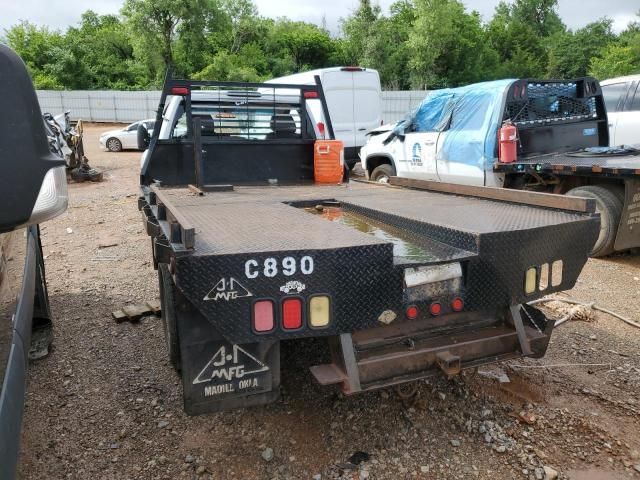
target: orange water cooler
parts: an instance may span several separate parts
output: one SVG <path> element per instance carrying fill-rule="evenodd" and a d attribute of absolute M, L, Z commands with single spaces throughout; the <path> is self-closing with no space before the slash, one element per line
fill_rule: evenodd
<path fill-rule="evenodd" d="M 316 140 L 314 147 L 314 178 L 316 183 L 333 184 L 339 184 L 342 180 L 344 172 L 344 146 L 342 141 L 338 140 Z"/>

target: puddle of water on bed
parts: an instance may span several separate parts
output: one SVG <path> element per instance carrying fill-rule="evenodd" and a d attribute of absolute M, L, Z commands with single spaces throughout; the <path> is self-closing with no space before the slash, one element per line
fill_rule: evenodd
<path fill-rule="evenodd" d="M 424 262 L 432 260 L 432 255 L 417 245 L 398 235 L 393 228 L 386 227 L 382 224 L 371 220 L 366 217 L 349 212 L 344 211 L 338 207 L 324 207 L 321 209 L 314 207 L 303 209 L 308 212 L 328 220 L 345 225 L 384 241 L 389 242 L 393 244 L 393 253 L 394 257 L 400 257 L 409 260 Z"/>

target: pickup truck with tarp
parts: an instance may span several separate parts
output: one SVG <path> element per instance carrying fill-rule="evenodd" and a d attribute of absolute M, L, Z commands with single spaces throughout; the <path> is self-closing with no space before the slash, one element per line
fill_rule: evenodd
<path fill-rule="evenodd" d="M 592 256 L 603 256 L 613 252 L 640 247 L 640 145 L 621 145 L 609 148 L 609 132 L 605 100 L 599 83 L 592 77 L 570 80 L 506 79 L 430 92 L 416 109 L 395 125 L 383 126 L 369 133 L 369 140 L 360 153 L 363 168 L 370 180 L 386 182 L 392 176 L 452 184 L 490 186 L 569 195 L 594 199 L 601 218 L 601 230 L 592 252 Z"/>
<path fill-rule="evenodd" d="M 163 87 L 155 127 L 141 164 L 139 208 L 151 241 L 153 260 L 158 273 L 163 325 L 169 357 L 182 379 L 185 412 L 195 414 L 270 403 L 278 399 L 280 382 L 280 343 L 310 338 L 326 341 L 326 354 L 309 369 L 320 385 L 339 384 L 346 395 L 411 382 L 439 373 L 454 377 L 463 369 L 524 356 L 539 357 L 545 354 L 555 322 L 527 302 L 573 286 L 598 235 L 599 223 L 593 199 L 469 186 L 452 193 L 434 183 L 393 179 L 389 185 L 351 180 L 317 183 L 314 163 L 319 141 L 317 121 L 323 121 L 330 139 L 334 136 L 320 81 L 313 85 L 234 83 L 173 79 L 169 74 Z M 314 118 L 308 103 L 320 102 L 323 119 Z"/>

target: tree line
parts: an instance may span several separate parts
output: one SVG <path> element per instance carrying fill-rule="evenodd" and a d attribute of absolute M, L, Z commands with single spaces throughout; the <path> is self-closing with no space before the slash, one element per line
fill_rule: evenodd
<path fill-rule="evenodd" d="M 159 88 L 167 66 L 172 65 L 177 74 L 196 79 L 258 81 L 309 69 L 340 65 L 357 65 L 378 69 L 385 89 L 432 89 L 508 77 L 567 78 L 592 75 L 600 79 L 640 72 L 640 20 L 631 23 L 620 33 L 614 33 L 611 19 L 604 17 L 576 30 L 568 29 L 557 13 L 557 0 L 517 0 L 497 5 L 491 19 L 484 23 L 477 11 L 468 12 L 459 0 L 397 0 L 386 15 L 372 0 L 360 0 L 358 7 L 340 22 L 340 34 L 332 35 L 325 26 L 283 18 L 273 19 L 260 16 L 253 0 L 126 0 L 118 15 L 99 15 L 89 9 L 83 13 L 79 23 L 63 32 L 23 21 L 5 30 L 1 40 L 17 51 L 25 61 L 38 89 L 107 89 L 130 90 Z"/>

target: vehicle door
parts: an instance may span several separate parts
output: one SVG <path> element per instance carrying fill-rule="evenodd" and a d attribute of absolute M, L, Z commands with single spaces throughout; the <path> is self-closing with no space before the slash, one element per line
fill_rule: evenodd
<path fill-rule="evenodd" d="M 12 232 L 0 233 L 0 478 L 7 478 L 15 464 L 18 452 L 18 446 L 9 429 L 20 428 L 20 419 L 22 415 L 22 404 L 24 396 L 24 383 L 26 378 L 27 362 L 33 305 L 35 263 L 33 258 L 29 258 L 28 252 L 33 253 L 28 249 L 30 236 L 27 228 L 21 228 Z"/>
<path fill-rule="evenodd" d="M 616 145 L 640 144 L 640 82 L 632 82 L 621 112 L 616 113 L 615 137 Z"/>
<path fill-rule="evenodd" d="M 322 82 L 329 113 L 330 111 L 332 125 L 336 139 L 343 141 L 345 148 L 350 148 L 355 146 L 354 124 L 354 117 L 353 72 L 336 71 L 334 72 L 325 72 L 322 78 Z"/>
<path fill-rule="evenodd" d="M 362 147 L 366 142 L 366 133 L 371 130 L 381 125 L 381 96 L 379 76 L 377 72 L 365 71 L 356 71 L 353 73 L 354 83 L 354 125 L 355 147 Z"/>
<path fill-rule="evenodd" d="M 627 136 L 628 134 L 620 118 L 624 119 L 623 114 L 624 108 L 628 94 L 632 84 L 631 81 L 622 81 L 610 84 L 601 86 L 607 113 L 609 132 L 609 142 L 610 146 L 616 146 L 625 143 L 622 138 L 618 130 L 620 125 L 620 129 Z"/>
<path fill-rule="evenodd" d="M 450 117 L 446 123 L 446 127 L 439 137 L 436 152 L 436 161 L 438 178 L 441 182 L 481 186 L 485 185 L 485 170 L 487 160 L 485 150 L 485 144 L 488 134 L 494 137 L 498 134 L 494 131 L 489 132 L 491 123 L 490 121 L 493 111 L 490 95 L 475 94 L 462 97 L 454 101 L 450 110 Z"/>
<path fill-rule="evenodd" d="M 401 177 L 412 178 L 424 180 L 439 181 L 436 168 L 436 151 L 438 140 L 441 132 L 435 131 L 410 131 L 405 134 L 401 156 L 396 163 L 397 174 Z"/>
<path fill-rule="evenodd" d="M 137 129 L 140 122 L 135 122 L 135 123 L 128 125 L 119 136 L 121 140 L 122 146 L 125 149 L 137 149 Z"/>

